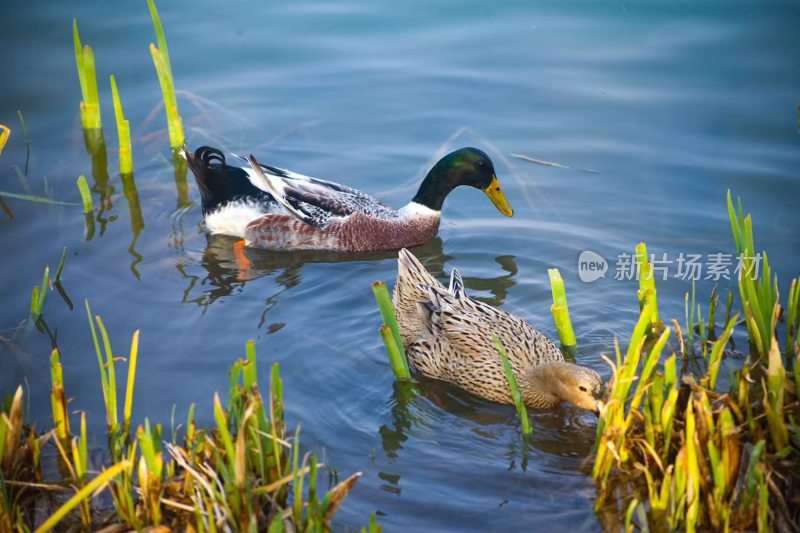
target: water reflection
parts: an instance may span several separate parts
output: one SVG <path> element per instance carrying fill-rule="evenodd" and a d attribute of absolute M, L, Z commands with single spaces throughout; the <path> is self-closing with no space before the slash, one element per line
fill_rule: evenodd
<path fill-rule="evenodd" d="M 221 297 L 226 297 L 240 290 L 246 282 L 275 274 L 275 280 L 285 291 L 302 283 L 301 271 L 304 265 L 312 263 L 334 263 L 360 261 L 380 261 L 397 258 L 397 251 L 386 251 L 355 253 L 310 250 L 278 252 L 255 248 L 238 249 L 234 246 L 240 239 L 223 235 L 206 235 L 207 244 L 200 259 L 200 265 L 205 271 L 205 276 L 190 274 L 186 260 L 180 260 L 175 266 L 188 283 L 184 293 L 182 303 L 194 303 L 205 308 Z M 504 255 L 494 258 L 505 274 L 491 277 L 468 276 L 464 278 L 467 290 L 487 292 L 492 296 L 476 296 L 476 298 L 494 306 L 503 305 L 510 289 L 516 285 L 515 278 L 518 272 L 515 255 Z M 455 257 L 445 254 L 442 240 L 438 237 L 425 244 L 414 248 L 413 252 L 431 274 L 446 285 L 450 270 L 445 271 L 445 265 Z M 173 247 L 183 251 L 183 228 L 173 228 Z M 208 288 L 200 296 L 191 297 L 198 285 Z M 265 312 L 274 306 L 275 300 L 267 299 Z M 180 226 L 180 215 L 175 222 Z"/>
<path fill-rule="evenodd" d="M 406 434 L 412 426 L 413 420 L 410 413 L 409 406 L 416 398 L 420 392 L 420 388 L 417 384 L 394 381 L 393 385 L 392 404 L 391 412 L 392 420 L 392 427 L 384 425 L 380 427 L 379 432 L 382 443 L 382 447 L 386 455 L 390 459 L 395 459 L 399 456 L 397 452 L 402 448 L 402 443 L 408 439 Z"/>
<path fill-rule="evenodd" d="M 482 278 L 471 276 L 464 276 L 465 287 L 469 290 L 489 291 L 493 297 L 488 297 L 474 296 L 474 298 L 496 307 L 503 304 L 509 292 L 516 284 L 515 277 L 518 271 L 515 256 L 511 255 L 495 256 L 495 260 L 508 275 L 486 278 Z"/>
<path fill-rule="evenodd" d="M 108 161 L 106 145 L 102 128 L 91 130 L 83 130 L 85 147 L 91 158 L 93 185 L 91 190 L 99 196 L 99 208 L 96 219 L 100 226 L 100 235 L 103 235 L 109 222 L 116 220 L 117 216 L 103 216 L 113 208 L 112 197 L 114 189 L 110 182 L 108 171 Z M 92 240 L 94 233 L 94 225 L 92 220 L 87 216 L 87 226 L 86 241 Z"/>
<path fill-rule="evenodd" d="M 562 457 L 585 458 L 591 454 L 596 430 L 596 419 L 594 415 L 571 406 L 565 405 L 546 410 L 530 410 L 529 414 L 534 429 L 531 438 L 523 438 L 519 430 L 516 413 L 513 407 L 482 400 L 449 383 L 415 375 L 415 383 L 394 383 L 391 399 L 391 425 L 381 425 L 378 431 L 386 458 L 392 460 L 397 459 L 414 426 L 424 420 L 437 419 L 445 423 L 447 417 L 434 412 L 427 416 L 423 413 L 439 410 L 468 422 L 469 431 L 482 439 L 493 441 L 506 448 L 502 454 L 508 462 L 507 470 L 527 471 L 529 462 L 536 453 Z M 383 489 L 399 493 L 400 475 L 387 475 L 380 477 L 392 485 Z M 447 427 L 454 427 L 452 423 L 447 422 Z M 513 438 L 508 438 L 509 433 L 513 433 Z"/>
<path fill-rule="evenodd" d="M 285 290 L 296 286 L 302 283 L 301 271 L 304 265 L 312 263 L 334 263 L 360 261 L 379 261 L 396 258 L 397 253 L 393 251 L 358 253 L 347 253 L 331 251 L 305 251 L 277 252 L 254 248 L 249 248 L 239 251 L 234 246 L 240 239 L 223 235 L 206 235 L 207 245 L 200 260 L 200 266 L 206 271 L 206 276 L 202 278 L 189 274 L 184 263 L 178 263 L 177 268 L 190 283 L 184 293 L 183 303 L 195 303 L 203 307 L 210 305 L 220 297 L 228 296 L 240 290 L 246 282 L 273 275 L 276 282 Z M 440 278 L 444 277 L 443 266 L 450 257 L 444 254 L 442 240 L 437 238 L 426 245 L 413 249 L 427 267 Z M 191 294 L 198 285 L 211 287 L 198 297 L 190 298 Z M 275 303 L 268 299 L 267 310 Z"/>
<path fill-rule="evenodd" d="M 130 224 L 132 235 L 132 239 L 128 249 L 129 253 L 134 259 L 130 266 L 131 271 L 137 279 L 141 279 L 140 274 L 136 267 L 143 259 L 142 255 L 136 251 L 135 246 L 141 232 L 145 225 L 139 198 L 138 192 L 134 178 L 133 173 L 127 174 L 120 175 L 122 183 L 124 195 L 128 203 Z"/>
<path fill-rule="evenodd" d="M 187 162 L 177 151 L 173 150 L 173 163 L 175 180 L 177 192 L 177 209 L 183 209 L 191 206 L 192 205 L 189 199 L 189 190 L 187 178 Z"/>

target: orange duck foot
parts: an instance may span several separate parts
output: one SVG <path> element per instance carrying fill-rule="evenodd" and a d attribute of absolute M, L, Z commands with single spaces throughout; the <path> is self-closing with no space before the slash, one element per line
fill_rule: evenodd
<path fill-rule="evenodd" d="M 239 270 L 238 276 L 240 281 L 244 281 L 249 273 L 252 262 L 245 256 L 244 250 L 246 247 L 246 240 L 239 240 L 233 246 L 235 260 Z"/>

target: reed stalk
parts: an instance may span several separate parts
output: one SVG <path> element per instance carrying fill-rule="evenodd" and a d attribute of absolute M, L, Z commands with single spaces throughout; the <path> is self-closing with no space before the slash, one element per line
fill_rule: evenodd
<path fill-rule="evenodd" d="M 649 310 L 643 308 L 624 358 L 616 347 L 616 363 L 611 362 L 613 375 L 599 414 L 595 461 L 592 473 L 598 488 L 597 511 L 607 508 L 618 509 L 623 505 L 627 527 L 635 523 L 641 530 L 767 530 L 792 519 L 787 506 L 797 482 L 796 469 L 800 459 L 789 435 L 789 428 L 800 437 L 800 429 L 793 421 L 800 411 L 796 389 L 791 386 L 775 336 L 771 336 L 771 351 L 767 360 L 747 361 L 732 379 L 730 392 L 716 392 L 719 371 L 738 316 L 729 317 L 718 339 L 710 340 L 704 375 L 694 376 L 685 369 L 679 377 L 675 354 L 667 358 L 660 374 L 656 361 L 670 333 L 667 328 L 644 357 Z M 701 338 L 705 343 L 704 322 L 698 306 L 691 305 L 697 313 Z M 764 393 L 754 396 L 749 385 L 751 381 L 761 385 Z M 694 317 L 689 318 L 687 293 L 687 324 L 694 329 Z M 779 309 L 775 306 L 771 320 L 776 322 Z M 713 315 L 713 297 L 709 312 L 709 324 Z M 740 472 L 743 464 L 748 464 L 746 472 Z M 630 503 L 634 497 L 642 503 Z"/>
<path fill-rule="evenodd" d="M 737 199 L 737 205 L 735 209 L 729 189 L 727 195 L 727 207 L 734 241 L 740 260 L 738 278 L 741 299 L 750 342 L 757 350 L 758 355 L 767 358 L 771 348 L 771 340 L 776 324 L 777 316 L 773 314 L 773 310 L 778 301 L 777 275 L 773 280 L 767 255 L 765 251 L 760 256 L 756 255 L 752 229 L 752 218 L 750 214 L 744 215 L 741 199 Z"/>
<path fill-rule="evenodd" d="M 796 369 L 798 365 L 794 364 L 795 354 L 800 354 L 800 337 L 797 335 L 800 330 L 800 283 L 798 278 L 794 278 L 791 282 L 787 300 L 786 313 L 786 335 L 785 354 L 792 368 Z"/>
<path fill-rule="evenodd" d="M 67 446 L 70 440 L 71 436 L 69 420 L 69 413 L 67 409 L 67 400 L 64 388 L 63 372 L 58 349 L 56 348 L 51 353 L 50 361 L 52 389 L 51 390 L 51 403 L 54 428 L 56 436 L 60 441 L 63 447 Z"/>
<path fill-rule="evenodd" d="M 72 459 L 72 470 L 74 473 L 74 482 L 77 487 L 83 487 L 86 483 L 87 475 L 89 467 L 88 460 L 88 442 L 85 413 L 81 413 L 81 426 L 80 436 L 73 439 L 71 443 Z M 90 503 L 90 498 L 85 498 L 79 502 L 81 525 L 86 529 L 90 529 L 92 524 L 92 519 Z"/>
<path fill-rule="evenodd" d="M 140 331 L 136 330 L 133 335 L 128 362 L 128 369 L 126 390 L 124 407 L 123 412 L 123 434 L 128 435 L 131 428 L 131 422 L 133 402 L 133 395 L 135 386 L 138 357 L 138 348 Z"/>
<path fill-rule="evenodd" d="M 251 341 L 246 344 L 245 357 L 231 365 L 227 411 L 215 393 L 213 408 L 215 427 L 197 428 L 194 405 L 190 406 L 183 438 L 173 429 L 171 443 L 162 443 L 162 428 L 145 418 L 132 440 L 129 436 L 139 345 L 139 330 L 134 333 L 131 345 L 121 431 L 118 418 L 115 358 L 106 328 L 101 318 L 93 315 L 87 301 L 86 311 L 100 372 L 111 466 L 92 479 L 93 468 L 89 461 L 86 413 L 81 414 L 79 435 L 72 436 L 59 350 L 51 352 L 51 403 L 54 429 L 39 436 L 23 422 L 23 388 L 18 387 L 13 397 L 0 404 L 0 530 L 31 530 L 30 518 L 50 515 L 37 530 L 93 530 L 108 526 L 147 531 L 157 526 L 180 530 L 208 531 L 257 530 L 270 523 L 270 530 L 322 532 L 330 530 L 331 519 L 361 474 L 357 473 L 322 493 L 318 483 L 318 471 L 324 467 L 312 454 L 302 454 L 298 428 L 291 439 L 284 420 L 284 387 L 277 363 L 272 365 L 268 396 L 262 397 L 259 388 L 255 344 Z M 58 453 L 60 479 L 42 482 L 41 448 L 51 437 Z M 108 486 L 114 511 L 89 503 Z M 49 491 L 73 492 L 72 486 L 75 492 L 67 501 L 54 499 Z"/>
<path fill-rule="evenodd" d="M 562 345 L 569 349 L 574 349 L 577 344 L 569 314 L 565 289 L 563 280 L 558 269 L 548 269 L 548 273 L 550 281 L 553 299 L 553 304 L 551 307 L 551 311 L 559 336 Z"/>
<path fill-rule="evenodd" d="M 655 282 L 653 266 L 650 262 L 645 242 L 642 242 L 636 245 L 635 254 L 638 267 L 639 290 L 637 294 L 641 310 L 648 306 L 650 313 L 650 321 L 651 325 L 654 329 L 659 327 L 659 317 L 657 301 L 657 292 Z"/>
<path fill-rule="evenodd" d="M 78 32 L 77 21 L 73 19 L 73 38 L 76 61 L 82 96 L 82 100 L 80 104 L 80 111 L 82 126 L 85 130 L 96 130 L 102 128 L 102 123 L 100 109 L 93 51 L 89 45 L 82 46 Z"/>
<path fill-rule="evenodd" d="M 106 469 L 83 487 L 73 496 L 66 502 L 39 527 L 35 531 L 35 533 L 45 533 L 55 528 L 67 515 L 70 511 L 88 499 L 94 493 L 102 491 L 114 477 L 128 465 L 125 460 Z"/>
<path fill-rule="evenodd" d="M 60 283 L 61 276 L 63 271 L 67 253 L 67 249 L 66 245 L 63 249 L 62 254 L 57 267 L 56 274 L 54 280 L 54 284 Z"/>
<path fill-rule="evenodd" d="M 410 379 L 410 373 L 403 363 L 403 356 L 400 351 L 390 329 L 386 324 L 382 324 L 380 328 L 380 332 L 389 360 L 393 372 L 398 379 L 405 380 Z"/>
<path fill-rule="evenodd" d="M 162 512 L 161 505 L 164 469 L 163 458 L 161 450 L 161 426 L 157 424 L 152 430 L 149 421 L 146 417 L 144 425 L 137 428 L 137 438 L 141 454 L 138 465 L 138 478 L 147 522 L 160 524 L 162 520 Z"/>
<path fill-rule="evenodd" d="M 11 130 L 6 126 L 0 123 L 0 154 L 2 154 L 4 148 L 10 136 Z"/>
<path fill-rule="evenodd" d="M 47 293 L 50 283 L 49 266 L 45 268 L 41 285 L 35 286 L 33 287 L 30 307 L 30 313 L 34 323 L 36 322 L 42 314 Z"/>
<path fill-rule="evenodd" d="M 133 168 L 132 153 L 129 121 L 125 117 L 115 78 L 115 76 L 111 74 L 110 79 L 119 143 L 119 163 L 120 173 L 124 175 L 128 175 L 133 173 Z"/>
<path fill-rule="evenodd" d="M 80 194 L 82 202 L 83 207 L 83 211 L 85 215 L 91 215 L 93 212 L 93 202 L 91 194 L 85 176 L 82 175 L 77 178 L 77 184 Z"/>
<path fill-rule="evenodd" d="M 156 35 L 158 46 L 151 42 L 150 49 L 162 93 L 165 109 L 171 146 L 175 150 L 180 149 L 185 143 L 185 137 L 181 118 L 178 109 L 174 86 L 173 77 L 167 44 L 163 27 L 160 18 L 153 0 L 147 0 Z"/>
<path fill-rule="evenodd" d="M 725 347 L 732 334 L 738 315 L 734 315 L 727 323 L 723 332 L 714 344 L 709 357 L 708 374 L 708 388 L 715 391 L 719 371 L 723 357 Z"/>
<path fill-rule="evenodd" d="M 510 391 L 511 396 L 521 424 L 523 436 L 528 437 L 532 434 L 532 429 L 525 405 L 515 377 L 509 361 L 508 356 L 502 343 L 493 331 L 492 336 L 499 355 Z"/>
<path fill-rule="evenodd" d="M 385 284 L 381 281 L 377 281 L 371 285 L 384 324 L 381 328 L 381 334 L 390 362 L 390 364 L 397 379 L 410 379 L 410 371 L 404 347 L 397 322 L 394 306 Z"/>

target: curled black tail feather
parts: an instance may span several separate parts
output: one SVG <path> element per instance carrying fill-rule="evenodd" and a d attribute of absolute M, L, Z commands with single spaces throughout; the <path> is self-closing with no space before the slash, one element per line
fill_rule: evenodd
<path fill-rule="evenodd" d="M 204 177 L 207 169 L 213 161 L 218 161 L 223 167 L 227 165 L 224 154 L 219 150 L 215 148 L 207 146 L 203 146 L 196 149 L 192 155 L 186 147 L 183 148 L 183 154 L 186 159 L 189 166 L 196 178 L 200 187 L 203 188 L 204 184 Z"/>
<path fill-rule="evenodd" d="M 225 166 L 226 162 L 224 154 L 219 150 L 215 148 L 207 146 L 203 146 L 196 149 L 194 156 L 195 158 L 201 160 L 206 167 L 216 160 L 224 166 Z"/>
<path fill-rule="evenodd" d="M 245 171 L 241 168 L 227 165 L 225 155 L 218 149 L 207 146 L 201 146 L 192 154 L 184 148 L 184 152 L 189 167 L 194 175 L 201 194 L 203 214 L 207 214 L 232 201 L 247 199 L 263 203 L 273 203 L 274 199 L 251 184 Z"/>

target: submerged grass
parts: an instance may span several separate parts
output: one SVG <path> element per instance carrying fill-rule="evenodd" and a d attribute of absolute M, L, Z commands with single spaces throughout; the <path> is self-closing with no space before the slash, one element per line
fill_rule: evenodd
<path fill-rule="evenodd" d="M 357 473 L 326 491 L 319 490 L 318 473 L 323 466 L 312 453 L 301 453 L 298 429 L 289 434 L 284 420 L 283 385 L 277 364 L 273 364 L 266 398 L 260 392 L 254 342 L 247 343 L 244 357 L 232 365 L 226 406 L 216 393 L 213 400 L 215 427 L 200 429 L 194 422 L 195 405 L 190 406 L 182 440 L 174 429 L 170 442 L 162 445 L 163 433 L 161 424 L 151 424 L 147 418 L 133 432 L 132 413 L 140 332 L 134 332 L 128 358 L 115 357 L 102 318 L 92 315 L 87 301 L 86 309 L 100 370 L 107 425 L 108 467 L 90 464 L 85 412 L 80 414 L 80 434 L 72 435 L 65 382 L 58 349 L 53 350 L 50 360 L 52 386 L 51 399 L 53 429 L 41 435 L 24 423 L 22 386 L 0 408 L 0 530 L 41 531 L 77 529 L 90 530 L 115 524 L 125 528 L 140 530 L 155 526 L 166 526 L 175 530 L 212 531 L 301 531 L 322 532 L 330 529 L 330 521 L 361 473 Z M 51 443 L 62 479 L 44 480 L 41 457 Z M 117 404 L 117 364 L 127 360 L 127 383 L 121 424 Z M 108 488 L 112 507 L 99 505 L 94 498 Z M 380 531 L 372 518 L 369 531 Z"/>

